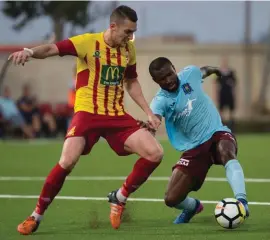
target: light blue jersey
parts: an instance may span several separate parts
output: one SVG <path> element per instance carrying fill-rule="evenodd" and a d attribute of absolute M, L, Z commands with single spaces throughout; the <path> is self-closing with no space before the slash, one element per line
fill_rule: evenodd
<path fill-rule="evenodd" d="M 7 119 L 11 118 L 13 116 L 20 114 L 20 113 L 15 103 L 12 99 L 1 97 L 0 98 L 0 111 L 4 118 Z"/>
<path fill-rule="evenodd" d="M 160 89 L 152 101 L 150 106 L 154 114 L 160 115 L 165 118 L 166 130 L 171 143 L 178 151 L 184 151 L 192 149 L 210 139 L 213 134 L 218 131 L 224 131 L 231 132 L 230 129 L 223 125 L 218 111 L 210 97 L 205 93 L 202 87 L 202 82 L 203 82 L 201 70 L 195 66 L 188 66 L 178 73 L 178 77 L 180 81 L 179 89 L 175 92 L 170 92 Z"/>

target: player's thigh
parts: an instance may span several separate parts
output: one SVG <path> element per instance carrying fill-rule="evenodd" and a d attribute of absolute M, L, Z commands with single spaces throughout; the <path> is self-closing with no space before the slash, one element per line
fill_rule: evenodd
<path fill-rule="evenodd" d="M 84 155 L 89 153 L 94 144 L 99 140 L 100 134 L 98 129 L 95 129 L 94 125 L 91 121 L 91 115 L 85 112 L 79 112 L 74 115 L 72 119 L 65 138 L 65 141 L 60 161 L 60 165 L 67 168 L 73 168 L 79 159 L 80 155 Z"/>
<path fill-rule="evenodd" d="M 204 182 L 209 169 L 212 165 L 212 160 L 210 148 L 211 146 L 211 139 L 203 144 L 193 149 L 187 151 L 183 153 L 179 161 L 174 165 L 173 170 L 178 169 L 185 173 L 193 179 L 192 190 L 193 191 L 197 191 L 200 189 Z"/>
<path fill-rule="evenodd" d="M 218 132 L 214 134 L 214 139 L 216 148 L 215 151 L 216 152 L 214 162 L 215 164 L 219 164 L 226 165 L 226 164 L 229 160 L 236 159 L 237 157 L 237 148 L 238 150 L 236 138 L 229 132 Z"/>
<path fill-rule="evenodd" d="M 66 139 L 64 143 L 60 159 L 59 163 L 64 169 L 68 169 L 70 170 L 75 166 L 79 159 L 85 147 L 85 142 L 86 144 L 85 138 L 82 136 L 79 136 L 75 137 L 71 137 Z"/>
<path fill-rule="evenodd" d="M 175 206 L 184 200 L 186 197 L 192 190 L 196 184 L 196 179 L 188 173 L 179 168 L 175 168 L 173 171 L 172 175 L 170 178 L 165 195 L 165 204 L 170 207 L 174 207 Z"/>
<path fill-rule="evenodd" d="M 159 142 L 156 139 L 148 130 L 144 129 L 138 129 L 137 131 L 130 135 L 127 139 L 124 144 L 125 150 L 132 153 L 135 153 L 144 158 L 154 162 L 158 162 L 162 160 L 163 154 L 163 149 Z"/>
<path fill-rule="evenodd" d="M 103 136 L 106 139 L 110 146 L 118 155 L 123 156 L 135 153 L 151 161 L 161 161 L 163 154 L 163 150 L 157 140 L 153 137 L 149 131 L 145 129 L 141 129 L 138 125 L 136 120 L 131 116 L 127 114 L 125 115 L 114 119 L 111 123 L 112 128 L 107 130 Z"/>

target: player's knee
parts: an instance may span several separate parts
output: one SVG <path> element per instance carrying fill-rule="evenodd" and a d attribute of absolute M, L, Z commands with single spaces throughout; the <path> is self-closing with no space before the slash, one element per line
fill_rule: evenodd
<path fill-rule="evenodd" d="M 74 168 L 79 159 L 79 157 L 77 157 L 65 154 L 62 154 L 61 159 L 60 157 L 59 165 L 63 168 L 70 171 Z"/>
<path fill-rule="evenodd" d="M 59 165 L 63 168 L 70 171 L 74 168 L 77 162 L 78 161 L 75 161 L 71 159 L 61 158 L 59 162 Z"/>
<path fill-rule="evenodd" d="M 76 164 L 78 162 L 81 155 L 85 146 L 85 139 L 82 137 L 74 137 L 66 139 L 64 144 L 61 156 L 59 163 L 61 167 L 68 170 L 72 170 Z"/>
<path fill-rule="evenodd" d="M 221 160 L 224 165 L 229 161 L 229 160 L 237 158 L 236 157 L 236 155 L 234 151 L 230 149 L 224 149 L 220 151 Z"/>
<path fill-rule="evenodd" d="M 226 142 L 221 143 L 223 144 L 219 144 L 218 149 L 219 154 L 221 158 L 222 163 L 223 163 L 224 166 L 229 160 L 237 158 L 236 157 L 236 151 L 234 145 L 230 144 L 232 143 Z"/>
<path fill-rule="evenodd" d="M 181 197 L 168 193 L 166 193 L 165 196 L 164 200 L 166 205 L 167 206 L 172 208 L 173 207 L 174 207 L 185 199 L 185 196 L 179 196 Z"/>
<path fill-rule="evenodd" d="M 146 155 L 146 159 L 150 160 L 148 161 L 156 162 L 160 162 L 162 160 L 164 152 L 163 151 L 162 147 L 159 145 L 155 147 L 148 148 Z"/>

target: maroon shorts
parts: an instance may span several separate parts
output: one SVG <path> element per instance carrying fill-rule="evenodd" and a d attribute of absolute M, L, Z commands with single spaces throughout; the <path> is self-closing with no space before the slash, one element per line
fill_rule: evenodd
<path fill-rule="evenodd" d="M 196 183 L 192 191 L 196 191 L 200 189 L 206 177 L 207 173 L 209 169 L 213 164 L 218 165 L 222 164 L 220 157 L 216 149 L 217 147 L 217 143 L 221 140 L 230 140 L 235 146 L 237 155 L 237 144 L 236 139 L 231 133 L 227 132 L 220 131 L 213 134 L 213 136 L 207 141 L 193 149 L 184 152 L 179 160 L 173 168 L 173 169 L 177 168 L 188 174 L 194 178 Z"/>
<path fill-rule="evenodd" d="M 131 153 L 124 150 L 124 144 L 127 138 L 132 134 L 139 129 L 139 127 L 136 120 L 128 114 L 120 116 L 112 116 L 92 114 L 87 112 L 80 111 L 75 113 L 73 117 L 70 125 L 66 135 L 66 138 L 81 136 L 85 137 L 86 143 L 85 148 L 82 154 L 85 155 L 89 153 L 94 144 L 98 142 L 99 138 L 102 137 L 107 140 L 110 146 L 118 155 L 123 156 L 131 154 Z"/>

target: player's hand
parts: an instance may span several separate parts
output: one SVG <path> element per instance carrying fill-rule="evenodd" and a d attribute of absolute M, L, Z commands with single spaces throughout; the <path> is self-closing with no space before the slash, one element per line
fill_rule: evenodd
<path fill-rule="evenodd" d="M 145 122 L 141 120 L 137 120 L 137 124 L 142 128 L 143 128 L 147 129 L 150 133 L 154 135 L 156 132 L 156 130 L 151 127 L 149 123 L 150 122 Z"/>
<path fill-rule="evenodd" d="M 138 125 L 142 128 L 144 128 L 149 129 L 150 127 L 149 123 L 148 122 L 144 122 L 144 121 L 138 119 L 137 121 L 137 125 Z"/>
<path fill-rule="evenodd" d="M 12 60 L 13 64 L 18 65 L 23 65 L 30 60 L 31 55 L 32 56 L 31 52 L 24 50 L 20 51 L 18 51 L 13 53 L 9 56 L 8 60 Z"/>
<path fill-rule="evenodd" d="M 160 119 L 155 115 L 154 114 L 150 114 L 149 116 L 148 114 L 148 122 L 150 126 L 150 128 L 151 128 L 156 131 L 157 131 L 157 130 L 161 123 Z"/>

